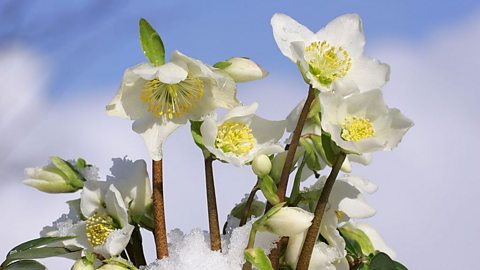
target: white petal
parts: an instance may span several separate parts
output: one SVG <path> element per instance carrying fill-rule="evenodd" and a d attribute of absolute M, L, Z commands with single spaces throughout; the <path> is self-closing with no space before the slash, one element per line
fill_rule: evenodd
<path fill-rule="evenodd" d="M 304 105 L 306 101 L 306 98 L 303 99 L 303 100 L 299 102 L 296 106 L 289 114 L 286 119 L 287 122 L 286 127 L 287 132 L 293 132 L 295 129 L 302 110 Z"/>
<path fill-rule="evenodd" d="M 250 127 L 254 136 L 258 143 L 271 142 L 277 142 L 283 137 L 285 130 L 286 124 L 286 120 L 275 121 L 267 120 L 260 117 L 254 115 L 251 120 Z"/>
<path fill-rule="evenodd" d="M 256 63 L 248 58 L 237 57 L 233 57 L 226 61 L 230 63 L 230 65 L 222 69 L 237 82 L 246 82 L 261 79 L 268 75 L 268 72 L 266 71 Z"/>
<path fill-rule="evenodd" d="M 151 80 L 155 78 L 157 74 L 158 68 L 158 67 L 153 66 L 149 63 L 141 63 L 129 69 L 133 72 L 131 73 L 133 73 L 139 77 L 143 78 L 145 80 Z"/>
<path fill-rule="evenodd" d="M 216 121 L 216 115 L 213 114 L 206 117 L 200 128 L 200 130 L 204 144 L 211 153 L 215 148 L 215 142 L 218 131 L 218 129 Z"/>
<path fill-rule="evenodd" d="M 229 76 L 225 76 L 221 71 L 215 71 L 212 76 L 215 81 L 215 83 L 211 89 L 211 94 L 212 92 L 215 108 L 225 108 L 229 109 L 239 105 L 239 102 L 236 96 L 237 91 L 236 87 L 236 83 Z"/>
<path fill-rule="evenodd" d="M 394 108 L 389 110 L 389 113 L 392 120 L 388 135 L 386 149 L 390 150 L 397 146 L 401 141 L 406 132 L 414 125 L 413 121 L 404 116 L 398 109 Z"/>
<path fill-rule="evenodd" d="M 356 58 L 362 55 L 365 43 L 365 39 L 364 34 L 362 29 L 362 25 L 360 17 L 356 14 L 346 14 L 336 18 L 327 24 L 327 26 L 316 33 L 316 39 L 320 41 L 326 41 L 332 45 L 336 46 L 340 46 L 347 50 L 351 58 Z"/>
<path fill-rule="evenodd" d="M 106 192 L 105 197 L 105 203 L 107 210 L 108 214 L 118 223 L 123 227 L 128 223 L 128 215 L 126 207 L 119 191 L 111 184 Z"/>
<path fill-rule="evenodd" d="M 325 212 L 321 223 L 320 232 L 322 236 L 326 239 L 329 245 L 335 248 L 338 252 L 339 256 L 345 256 L 346 254 L 345 247 L 346 245 L 344 240 L 337 229 L 338 225 L 338 220 L 337 216 L 333 210 Z"/>
<path fill-rule="evenodd" d="M 312 224 L 313 214 L 300 208 L 296 207 L 283 207 L 276 213 L 267 220 L 266 224 L 270 231 L 280 236 L 291 236 L 296 235 L 307 230 Z"/>
<path fill-rule="evenodd" d="M 369 205 L 368 205 L 360 191 L 360 190 L 343 178 L 337 180 L 333 188 L 329 201 L 332 209 L 337 210 L 343 211 L 348 217 L 355 218 L 364 218 L 373 216 L 377 212 Z M 352 178 L 353 182 L 357 178 Z"/>
<path fill-rule="evenodd" d="M 361 57 L 353 61 L 351 70 L 348 74 L 348 77 L 355 81 L 356 84 L 361 91 L 365 91 L 382 88 L 389 79 L 390 73 L 390 69 L 389 65 L 382 63 L 378 60 L 364 57 Z"/>
<path fill-rule="evenodd" d="M 112 231 L 109 235 L 104 244 L 101 245 L 94 248 L 94 251 L 98 253 L 107 258 L 119 255 L 123 251 L 127 245 L 129 241 L 134 228 L 131 224 L 127 224 L 124 228 L 117 230 Z"/>
<path fill-rule="evenodd" d="M 305 238 L 306 232 L 303 232 L 296 235 L 294 235 L 290 236 L 287 247 L 285 257 L 285 259 L 288 265 L 293 269 L 295 269 L 298 261 L 299 257 L 303 244 Z"/>
<path fill-rule="evenodd" d="M 234 108 L 227 112 L 227 113 L 224 117 L 222 122 L 225 122 L 230 120 L 237 121 L 241 118 L 246 118 L 251 119 L 256 111 L 259 105 L 255 102 L 248 106 L 238 106 Z"/>
<path fill-rule="evenodd" d="M 113 176 L 107 176 L 107 181 L 115 186 L 121 193 L 126 205 L 129 206 L 132 215 L 142 215 L 145 211 L 145 207 L 152 202 L 151 196 L 152 192 L 145 161 L 143 160 L 137 160 L 133 162 L 127 159 L 115 158 L 113 161 L 113 167 L 110 169 Z"/>
<path fill-rule="evenodd" d="M 159 80 L 164 83 L 169 84 L 175 84 L 185 80 L 188 74 L 188 72 L 184 67 L 179 64 L 172 62 L 170 62 L 158 67 L 157 74 Z"/>
<path fill-rule="evenodd" d="M 277 13 L 272 16 L 271 23 L 273 30 L 273 34 L 276 42 L 283 55 L 289 58 L 295 63 L 299 60 L 293 56 L 291 50 L 290 43 L 297 41 L 302 41 L 306 44 L 311 43 L 314 36 L 313 32 L 290 17 L 284 14 Z"/>
<path fill-rule="evenodd" d="M 81 211 L 84 216 L 88 217 L 92 216 L 95 212 L 105 213 L 103 205 L 105 201 L 105 193 L 108 188 L 107 183 L 98 181 L 86 181 L 81 194 L 80 207 Z"/>
<path fill-rule="evenodd" d="M 364 223 L 358 223 L 354 225 L 366 234 L 370 240 L 372 244 L 375 249 L 383 252 L 390 256 L 393 259 L 395 259 L 397 253 L 388 246 L 387 245 L 378 231 L 368 224 Z"/>
<path fill-rule="evenodd" d="M 358 155 L 354 154 L 351 154 L 347 155 L 348 159 L 352 162 L 358 163 L 363 165 L 367 165 L 371 163 L 372 159 L 372 154 L 370 153 L 366 153 Z"/>
<path fill-rule="evenodd" d="M 144 140 L 150 155 L 153 160 L 162 160 L 162 150 L 163 144 L 167 137 L 183 124 L 187 121 L 183 119 L 179 120 L 182 122 L 177 123 L 172 121 L 160 122 L 160 120 L 149 114 L 144 117 L 135 121 L 132 126 L 133 130 L 141 135 Z"/>
<path fill-rule="evenodd" d="M 347 182 L 362 192 L 365 192 L 371 194 L 377 191 L 378 187 L 377 185 L 365 178 L 357 176 L 347 176 L 342 178 L 342 182 L 343 181 Z"/>

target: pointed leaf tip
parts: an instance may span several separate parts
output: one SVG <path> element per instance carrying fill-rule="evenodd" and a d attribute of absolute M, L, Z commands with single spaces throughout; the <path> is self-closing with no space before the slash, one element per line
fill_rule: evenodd
<path fill-rule="evenodd" d="M 165 51 L 163 42 L 160 37 L 160 36 L 153 27 L 149 24 L 147 20 L 142 17 L 139 21 L 139 32 L 141 45 L 145 56 L 146 56 L 153 66 L 159 66 L 165 64 Z"/>

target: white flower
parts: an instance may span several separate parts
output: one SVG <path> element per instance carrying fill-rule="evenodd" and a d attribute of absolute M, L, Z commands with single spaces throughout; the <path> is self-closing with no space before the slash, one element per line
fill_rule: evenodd
<path fill-rule="evenodd" d="M 109 115 L 121 117 L 134 120 L 132 129 L 143 137 L 153 160 L 162 160 L 162 146 L 165 139 L 174 131 L 189 120 L 201 120 L 207 114 L 217 108 L 231 108 L 237 105 L 235 82 L 228 76 L 196 60 L 175 51 L 172 55 L 170 62 L 160 66 L 153 66 L 147 63 L 140 64 L 126 70 L 120 88 L 110 104 L 106 108 Z"/>
<path fill-rule="evenodd" d="M 263 225 L 261 230 L 267 230 L 276 234 L 280 236 L 291 236 L 296 235 L 305 231 L 311 226 L 313 218 L 313 214 L 300 208 L 296 207 L 282 207 L 280 210 L 270 217 L 267 220 Z"/>
<path fill-rule="evenodd" d="M 413 122 L 401 114 L 398 109 L 390 109 L 385 105 L 382 94 L 380 90 L 373 90 L 367 92 L 354 94 L 344 98 L 338 96 L 326 95 L 322 95 L 321 100 L 321 110 L 322 116 L 321 123 L 323 130 L 331 135 L 331 139 L 340 147 L 348 152 L 360 154 L 383 150 L 390 150 L 398 145 L 402 138 L 409 128 L 413 126 Z"/>
<path fill-rule="evenodd" d="M 120 193 L 125 204 L 128 208 L 129 216 L 133 219 L 137 221 L 145 215 L 149 215 L 148 210 L 152 204 L 152 193 L 150 181 L 147 170 L 146 163 L 144 160 L 140 160 L 132 161 L 125 158 L 114 158 L 113 161 L 113 165 L 110 170 L 111 172 L 111 176 L 107 176 L 107 182 L 113 185 Z"/>
<path fill-rule="evenodd" d="M 239 167 L 250 162 L 258 155 L 269 155 L 283 151 L 283 147 L 278 144 L 278 140 L 282 137 L 285 129 L 285 121 L 270 121 L 259 117 L 254 114 L 258 105 L 255 103 L 249 106 L 238 106 L 229 111 L 221 121 L 217 123 L 215 114 L 206 117 L 200 129 L 205 147 L 217 158 Z"/>
<path fill-rule="evenodd" d="M 256 63 L 249 58 L 239 57 L 233 57 L 224 62 L 227 63 L 224 68 L 219 67 L 235 80 L 237 82 L 245 82 L 262 79 L 268 75 L 268 72 L 266 71 Z"/>
<path fill-rule="evenodd" d="M 389 66 L 378 61 L 362 56 L 365 43 L 360 17 L 355 14 L 347 14 L 336 18 L 316 33 L 314 33 L 287 15 L 278 13 L 273 16 L 271 21 L 274 37 L 281 52 L 299 66 L 306 80 L 315 88 L 323 92 L 337 90 L 347 94 L 357 89 L 365 91 L 382 87 L 389 78 Z"/>
<path fill-rule="evenodd" d="M 64 216 L 54 223 L 52 227 L 44 228 L 41 234 L 45 236 L 76 236 L 76 238 L 63 241 L 64 247 L 73 246 L 82 248 L 100 255 L 106 258 L 119 255 L 124 250 L 128 243 L 134 227 L 128 223 L 128 215 L 127 210 L 120 193 L 113 185 L 110 185 L 105 182 L 87 181 L 82 191 L 81 197 L 79 205 L 72 203 L 70 212 L 68 216 Z"/>
<path fill-rule="evenodd" d="M 367 165 L 371 162 L 372 158 L 372 153 L 362 153 L 360 154 L 348 154 L 341 168 L 342 172 L 350 173 L 352 170 L 351 166 L 351 162 L 355 162 L 363 165 Z M 312 116 L 312 118 L 307 118 L 305 122 L 304 126 L 302 130 L 302 135 L 316 135 L 321 136 L 322 134 L 321 122 L 320 117 L 317 119 Z M 300 114 L 305 102 L 304 98 L 290 113 L 287 117 L 287 132 L 293 133 L 299 118 Z M 314 102 L 318 102 L 319 105 L 319 100 L 315 98 Z M 323 155 L 319 155 L 321 159 Z M 317 107 L 320 109 L 320 106 Z"/>

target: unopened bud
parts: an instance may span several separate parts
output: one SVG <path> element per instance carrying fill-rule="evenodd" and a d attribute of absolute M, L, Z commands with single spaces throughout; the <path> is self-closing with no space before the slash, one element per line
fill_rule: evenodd
<path fill-rule="evenodd" d="M 268 72 L 266 71 L 255 62 L 247 58 L 237 57 L 233 57 L 226 61 L 220 62 L 214 66 L 221 69 L 227 73 L 237 82 L 246 82 L 261 79 L 267 76 Z"/>
<path fill-rule="evenodd" d="M 296 207 L 283 207 L 274 214 L 267 219 L 259 229 L 269 231 L 276 234 L 280 236 L 290 236 L 298 234 L 307 230 L 311 226 L 313 218 L 313 214 L 300 208 Z"/>
<path fill-rule="evenodd" d="M 253 159 L 252 165 L 252 169 L 255 174 L 259 177 L 261 177 L 265 176 L 269 174 L 272 168 L 272 164 L 268 156 L 264 155 L 259 155 Z"/>
<path fill-rule="evenodd" d="M 71 270 L 93 270 L 95 269 L 92 262 L 85 258 L 80 258 L 82 259 L 78 259 L 72 267 Z"/>

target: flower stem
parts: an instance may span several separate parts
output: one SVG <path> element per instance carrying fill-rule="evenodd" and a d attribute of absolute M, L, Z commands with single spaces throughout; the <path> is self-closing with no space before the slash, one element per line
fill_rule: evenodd
<path fill-rule="evenodd" d="M 260 189 L 259 185 L 259 181 L 257 181 L 257 182 L 253 188 L 252 189 L 250 193 L 244 208 L 243 211 L 242 218 L 241 218 L 239 226 L 242 226 L 246 224 L 248 218 L 252 203 L 253 203 L 256 192 Z"/>
<path fill-rule="evenodd" d="M 206 189 L 207 195 L 207 201 L 208 215 L 210 235 L 211 246 L 211 250 L 216 251 L 221 249 L 221 242 L 219 226 L 217 206 L 213 174 L 213 167 L 212 165 L 213 161 L 213 157 L 209 154 L 205 159 L 204 163 L 205 165 Z"/>
<path fill-rule="evenodd" d="M 288 179 L 292 168 L 295 155 L 299 142 L 300 137 L 311 105 L 315 97 L 315 91 L 313 87 L 309 85 L 309 89 L 306 101 L 300 115 L 290 143 L 285 161 L 279 183 L 278 188 L 277 194 L 279 197 L 281 202 L 285 201 L 285 196 L 287 188 L 288 183 Z"/>
<path fill-rule="evenodd" d="M 168 246 L 166 234 L 166 227 L 164 206 L 163 185 L 163 169 L 162 160 L 153 160 L 152 164 L 153 172 L 153 193 L 154 227 L 154 236 L 156 248 L 157 259 L 161 259 L 168 256 Z"/>
<path fill-rule="evenodd" d="M 145 259 L 143 247 L 142 242 L 142 237 L 140 232 L 140 228 L 136 225 L 133 231 L 131 239 L 128 245 L 127 246 L 127 250 L 129 257 L 133 264 L 137 267 L 144 266 L 147 264 Z"/>
<path fill-rule="evenodd" d="M 307 232 L 306 236 L 299 258 L 296 268 L 296 270 L 307 270 L 310 262 L 314 246 L 317 239 L 320 228 L 321 223 L 325 210 L 328 200 L 330 194 L 332 189 L 341 167 L 346 157 L 346 153 L 340 152 L 333 166 L 330 174 L 327 179 L 323 188 L 315 210 L 314 217 L 312 224 L 309 228 Z"/>
<path fill-rule="evenodd" d="M 249 239 L 246 249 L 249 249 L 254 247 L 257 230 L 255 224 L 253 224 L 250 232 Z M 242 269 L 243 270 L 251 270 L 252 268 L 252 264 L 248 261 L 246 261 L 243 266 Z"/>

